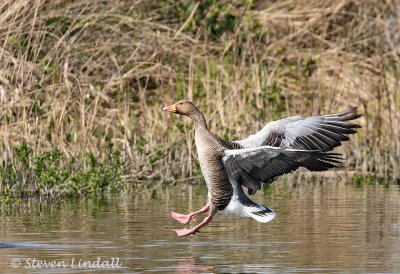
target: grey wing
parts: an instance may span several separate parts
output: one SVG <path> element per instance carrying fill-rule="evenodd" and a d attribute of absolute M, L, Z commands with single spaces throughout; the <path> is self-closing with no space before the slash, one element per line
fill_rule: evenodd
<path fill-rule="evenodd" d="M 253 194 L 265 185 L 270 183 L 275 180 L 278 176 L 292 172 L 300 167 L 304 167 L 312 171 L 323 171 L 335 167 L 340 161 L 339 154 L 316 151 L 312 151 L 289 149 L 284 149 L 267 146 L 263 146 L 255 148 L 225 150 L 223 156 L 223 163 L 228 176 L 237 183 L 249 188 L 249 194 Z"/>
<path fill-rule="evenodd" d="M 330 115 L 306 117 L 298 116 L 294 116 L 268 123 L 263 129 L 243 140 L 237 142 L 245 148 L 264 146 L 271 146 L 283 148 L 290 148 L 302 150 L 318 150 L 329 151 L 336 147 L 341 145 L 341 142 L 349 140 L 348 134 L 356 133 L 355 129 L 360 127 L 359 125 L 347 122 L 358 118 L 362 115 L 357 114 L 357 108 L 353 107 L 341 113 Z"/>

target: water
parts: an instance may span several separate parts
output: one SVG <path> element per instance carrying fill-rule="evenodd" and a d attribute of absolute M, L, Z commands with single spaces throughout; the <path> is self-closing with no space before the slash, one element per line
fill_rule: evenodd
<path fill-rule="evenodd" d="M 99 256 L 101 262 L 119 259 L 119 268 L 97 268 L 81 267 L 81 271 L 96 273 L 123 273 L 156 272 L 179 273 L 219 273 L 223 272 L 296 273 L 391 272 L 400 272 L 400 188 L 396 185 L 386 186 L 378 185 L 358 187 L 343 183 L 317 183 L 303 182 L 294 187 L 281 183 L 256 195 L 255 199 L 274 209 L 278 216 L 270 223 L 262 224 L 250 219 L 238 219 L 220 214 L 207 226 L 194 236 L 183 238 L 177 238 L 171 229 L 185 227 L 168 217 L 170 210 L 182 213 L 200 208 L 206 200 L 206 189 L 202 186 L 179 185 L 146 190 L 135 196 L 111 197 L 96 200 L 90 199 L 75 201 L 39 201 L 34 199 L 23 202 L 11 211 L 3 213 L 0 223 L 0 273 L 71 273 L 77 271 L 78 262 L 96 261 Z M 65 267 L 45 267 L 52 262 L 65 262 Z M 19 260 L 20 264 L 16 269 L 11 267 L 12 260 Z M 37 267 L 32 269 L 34 258 Z"/>

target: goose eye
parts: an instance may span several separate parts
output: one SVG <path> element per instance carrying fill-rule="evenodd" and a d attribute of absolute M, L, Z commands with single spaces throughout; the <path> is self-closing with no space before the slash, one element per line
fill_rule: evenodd
<path fill-rule="evenodd" d="M 182 101 L 180 104 L 181 105 L 183 105 Z"/>

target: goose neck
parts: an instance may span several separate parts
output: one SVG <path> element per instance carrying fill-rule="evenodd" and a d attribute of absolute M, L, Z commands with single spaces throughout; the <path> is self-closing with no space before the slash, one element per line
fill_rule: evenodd
<path fill-rule="evenodd" d="M 195 129 L 199 129 L 201 128 L 209 130 L 208 129 L 207 123 L 204 116 L 201 111 L 197 111 L 193 113 L 189 116 L 193 119 L 194 123 L 194 125 Z"/>

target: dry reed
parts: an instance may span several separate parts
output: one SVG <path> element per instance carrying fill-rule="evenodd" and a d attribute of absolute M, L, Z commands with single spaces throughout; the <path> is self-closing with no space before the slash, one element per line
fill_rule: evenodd
<path fill-rule="evenodd" d="M 329 113 L 346 109 L 350 105 L 357 106 L 364 115 L 358 122 L 364 127 L 341 150 L 347 157 L 346 168 L 387 178 L 399 178 L 400 139 L 399 51 L 398 24 L 400 3 L 394 0 L 380 1 L 343 0 L 339 1 L 234 1 L 212 2 L 206 7 L 201 2 L 173 1 L 18 1 L 5 0 L 0 3 L 0 131 L 4 161 L 13 161 L 9 153 L 20 143 L 27 142 L 36 154 L 55 148 L 68 158 L 79 158 L 83 167 L 87 166 L 86 155 L 92 153 L 101 160 L 107 160 L 111 148 L 121 150 L 126 169 L 125 179 L 140 182 L 159 178 L 172 179 L 198 175 L 191 125 L 189 120 L 160 113 L 162 105 L 184 98 L 191 99 L 204 111 L 213 132 L 227 138 L 241 138 L 259 129 L 270 120 L 297 114 L 309 115 Z"/>

